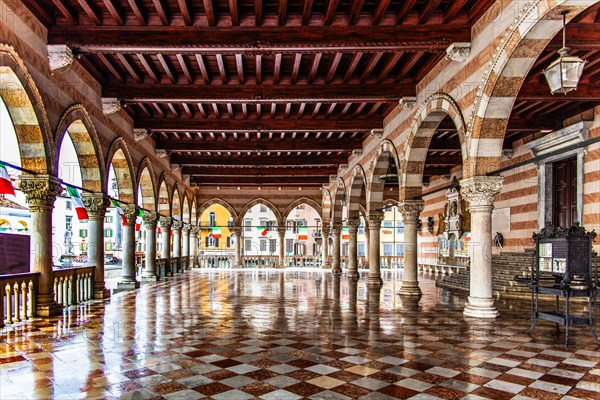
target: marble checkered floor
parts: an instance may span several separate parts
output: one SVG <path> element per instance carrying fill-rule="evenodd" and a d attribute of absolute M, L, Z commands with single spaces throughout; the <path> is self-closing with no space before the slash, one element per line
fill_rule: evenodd
<path fill-rule="evenodd" d="M 552 336 L 553 324 L 542 322 L 531 337 L 518 333 L 529 324 L 527 302 L 498 303 L 502 316 L 493 322 L 473 321 L 462 318 L 463 298 L 436 290 L 432 280 L 422 279 L 423 299 L 418 303 L 403 302 L 397 294 L 400 284 L 400 272 L 387 272 L 382 291 L 368 291 L 364 279 L 355 284 L 320 271 L 194 271 L 161 283 L 118 295 L 106 301 L 73 307 L 61 317 L 35 321 L 3 329 L 0 338 L 0 399 L 75 399 L 79 398 L 271 400 L 304 399 L 530 399 L 600 399 L 600 352 L 585 329 L 575 328 L 569 348 L 562 345 L 563 337 Z"/>

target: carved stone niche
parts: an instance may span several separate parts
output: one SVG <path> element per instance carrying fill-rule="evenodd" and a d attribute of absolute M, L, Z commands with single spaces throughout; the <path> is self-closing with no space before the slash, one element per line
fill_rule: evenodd
<path fill-rule="evenodd" d="M 453 187 L 446 192 L 447 202 L 443 218 L 444 226 L 443 235 L 447 238 L 455 234 L 456 240 L 460 238 L 464 232 L 470 230 L 470 216 L 461 197 L 459 188 Z"/>

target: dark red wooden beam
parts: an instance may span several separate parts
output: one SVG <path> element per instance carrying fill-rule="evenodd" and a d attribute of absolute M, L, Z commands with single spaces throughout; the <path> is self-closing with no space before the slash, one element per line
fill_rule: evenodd
<path fill-rule="evenodd" d="M 570 92 L 565 95 L 562 94 L 552 95 L 549 88 L 545 82 L 538 83 L 534 82 L 530 82 L 522 87 L 518 95 L 518 99 L 519 101 L 572 102 L 576 101 L 579 102 L 596 101 L 600 103 L 600 84 L 592 84 L 580 83 L 577 89 Z"/>
<path fill-rule="evenodd" d="M 257 167 L 256 164 L 237 168 L 224 166 L 216 161 L 217 164 L 212 166 L 188 166 L 182 168 L 182 173 L 190 175 L 219 175 L 224 176 L 255 175 L 265 176 L 274 175 L 298 175 L 300 170 L 302 176 L 327 176 L 333 174 L 337 171 L 338 165 L 326 167 L 317 167 L 297 165 L 289 168 L 281 168 L 283 167 L 271 168 Z"/>
<path fill-rule="evenodd" d="M 220 152 L 224 153 L 229 152 L 259 152 L 263 153 L 270 152 L 310 152 L 314 153 L 323 152 L 351 152 L 352 150 L 362 148 L 362 140 L 358 138 L 347 140 L 336 139 L 332 140 L 319 139 L 303 140 L 294 140 L 288 138 L 281 140 L 258 141 L 210 140 L 157 140 L 156 145 L 156 149 L 164 149 L 170 151 L 178 151 L 182 152 L 195 151 L 216 153 Z M 178 159 L 177 163 L 185 164 L 198 162 L 199 156 L 180 156 L 172 155 Z M 330 158 L 332 163 L 336 163 L 341 162 L 334 155 L 324 156 L 318 156 L 314 154 L 310 156 L 310 160 L 317 160 L 321 157 Z M 343 155 L 342 159 L 347 159 L 347 155 Z"/>
<path fill-rule="evenodd" d="M 288 176 L 264 176 L 262 177 L 252 176 L 195 176 L 191 177 L 190 182 L 201 186 L 204 185 L 216 186 L 220 185 L 225 186 L 248 185 L 259 186 L 263 185 L 286 186 L 300 186 L 304 187 L 311 186 L 320 186 L 325 183 L 328 183 L 329 176 L 318 177 L 318 176 L 313 177 L 301 176 L 301 170 L 299 170 L 296 175 Z"/>

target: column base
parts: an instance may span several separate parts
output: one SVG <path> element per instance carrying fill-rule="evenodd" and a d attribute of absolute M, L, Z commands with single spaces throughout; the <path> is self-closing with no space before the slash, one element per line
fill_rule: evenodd
<path fill-rule="evenodd" d="M 276 268 L 279 269 L 284 269 L 286 268 L 285 265 L 286 264 L 278 264 Z"/>
<path fill-rule="evenodd" d="M 357 282 L 360 278 L 360 274 L 357 272 L 359 271 L 349 270 L 346 275 L 348 279 L 353 280 L 351 281 Z"/>
<path fill-rule="evenodd" d="M 340 275 L 342 274 L 342 270 L 341 267 L 337 266 L 334 266 L 332 269 L 332 274 L 335 275 Z"/>
<path fill-rule="evenodd" d="M 125 281 L 123 282 L 118 282 L 117 285 L 117 290 L 129 290 L 136 289 L 140 287 L 140 282 L 138 281 Z"/>
<path fill-rule="evenodd" d="M 160 280 L 160 277 L 154 274 L 148 274 L 142 276 L 142 282 L 149 282 L 147 283 L 153 282 L 151 283 L 156 282 Z"/>
<path fill-rule="evenodd" d="M 469 296 L 463 312 L 463 316 L 474 318 L 495 318 L 498 316 L 498 312 L 494 305 L 494 298 L 481 298 L 473 297 Z"/>
<path fill-rule="evenodd" d="M 57 303 L 54 299 L 53 295 L 38 295 L 37 297 L 35 315 L 41 317 L 47 317 L 54 316 L 58 315 L 62 313 L 63 309 L 62 305 Z"/>
<path fill-rule="evenodd" d="M 111 293 L 110 292 L 104 285 L 104 283 L 103 282 L 101 287 L 94 287 L 94 289 L 93 298 L 101 300 L 105 299 L 110 298 Z"/>
<path fill-rule="evenodd" d="M 333 267 L 329 264 L 322 264 L 321 269 L 330 269 Z"/>
<path fill-rule="evenodd" d="M 398 294 L 401 296 L 405 296 L 420 297 L 422 296 L 422 292 L 418 284 L 418 282 L 409 282 L 403 281 L 400 289 Z"/>
<path fill-rule="evenodd" d="M 369 287 L 378 288 L 382 287 L 383 285 L 383 281 L 381 277 L 382 276 L 376 275 L 378 276 L 369 275 L 367 280 L 367 284 Z"/>

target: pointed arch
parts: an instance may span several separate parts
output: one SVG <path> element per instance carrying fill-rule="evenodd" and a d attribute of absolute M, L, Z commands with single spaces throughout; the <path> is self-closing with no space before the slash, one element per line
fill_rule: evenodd
<path fill-rule="evenodd" d="M 368 184 L 363 167 L 359 164 L 354 167 L 350 181 L 349 194 L 347 203 L 348 209 L 348 218 L 358 218 L 360 205 L 366 206 L 366 196 Z"/>
<path fill-rule="evenodd" d="M 159 178 L 158 195 L 158 203 L 157 201 L 158 212 L 162 215 L 166 217 L 171 217 L 171 203 L 169 193 L 170 193 L 168 183 L 167 185 L 166 178 L 164 171 Z"/>
<path fill-rule="evenodd" d="M 189 199 L 187 189 L 182 195 L 182 221 L 186 223 L 190 223 L 190 212 Z"/>
<path fill-rule="evenodd" d="M 192 225 L 196 225 L 198 224 L 197 203 L 197 199 L 196 192 L 192 192 L 191 195 L 192 196 L 191 201 L 191 208 L 190 213 L 191 223 Z"/>
<path fill-rule="evenodd" d="M 136 198 L 137 189 L 135 185 L 135 177 L 133 173 L 133 166 L 131 157 L 126 142 L 121 138 L 117 138 L 110 147 L 106 164 L 109 168 L 112 163 L 117 183 L 119 200 L 128 203 L 133 204 L 136 202 L 137 196 Z M 106 188 L 108 188 L 108 182 L 105 182 Z M 108 173 L 106 178 L 108 180 Z"/>
<path fill-rule="evenodd" d="M 423 185 L 423 174 L 428 150 L 433 136 L 438 126 L 447 115 L 451 118 L 457 130 L 460 143 L 463 163 L 466 157 L 466 146 L 465 142 L 466 126 L 462 113 L 457 103 L 450 95 L 443 93 L 436 93 L 425 100 L 414 117 L 401 159 L 400 171 L 400 192 L 399 199 L 404 200 L 421 196 Z"/>
<path fill-rule="evenodd" d="M 247 211 L 254 206 L 258 204 L 263 204 L 273 212 L 277 220 L 278 226 L 284 226 L 286 221 L 282 221 L 282 217 L 281 214 L 275 205 L 269 201 L 263 198 L 255 198 L 246 204 L 237 215 L 236 224 L 238 226 L 242 226 L 242 221 L 239 219 L 243 218 Z"/>
<path fill-rule="evenodd" d="M 336 184 L 336 188 L 334 194 L 334 200 L 332 212 L 332 223 L 341 223 L 343 218 L 343 208 L 346 201 L 346 186 L 344 181 L 342 178 L 338 178 Z"/>
<path fill-rule="evenodd" d="M 75 104 L 66 109 L 59 121 L 55 134 L 55 142 L 57 150 L 56 164 L 53 169 L 58 172 L 60 168 L 60 153 L 65 135 L 69 136 L 74 145 L 81 173 L 82 181 L 82 188 L 97 192 L 104 192 L 104 188 L 103 184 L 106 171 L 102 149 L 98 135 L 89 115 L 82 104 Z"/>
<path fill-rule="evenodd" d="M 526 4 L 514 23 L 510 25 L 493 54 L 479 86 L 469 122 L 468 143 L 463 172 L 463 178 L 485 174 L 499 168 L 505 133 L 514 104 L 522 85 L 530 70 L 546 46 L 562 28 L 562 12 L 567 11 L 567 23 L 590 6 L 599 0 L 558 0 L 554 1 L 536 0 Z"/>
<path fill-rule="evenodd" d="M 331 193 L 328 188 L 323 190 L 322 205 L 322 213 L 321 211 L 322 216 L 323 224 L 328 224 L 331 222 L 332 216 L 331 214 L 332 210 L 332 197 Z"/>
<path fill-rule="evenodd" d="M 291 211 L 299 205 L 306 204 L 312 207 L 318 214 L 322 221 L 323 220 L 322 209 L 320 205 L 315 201 L 306 197 L 302 197 L 295 200 L 288 205 L 285 210 L 282 214 L 282 218 L 285 220 L 288 216 Z"/>
<path fill-rule="evenodd" d="M 181 203 L 181 195 L 177 183 L 173 185 L 172 191 L 170 195 L 171 212 L 171 216 L 175 219 L 182 221 L 182 217 L 181 210 L 182 212 Z"/>
<path fill-rule="evenodd" d="M 156 210 L 156 190 L 155 177 L 152 164 L 148 158 L 144 158 L 138 168 L 137 180 L 138 184 L 138 190 L 140 191 L 142 198 L 142 207 L 147 210 L 154 211 Z"/>
<path fill-rule="evenodd" d="M 56 157 L 55 148 L 50 126 L 43 101 L 35 83 L 26 66 L 12 46 L 1 43 L 0 48 L 0 96 L 5 104 L 11 118 L 17 138 L 22 167 L 40 174 L 55 174 L 55 163 Z"/>
<path fill-rule="evenodd" d="M 399 165 L 399 159 L 397 151 L 394 145 L 391 141 L 385 139 L 380 143 L 370 169 L 370 182 L 369 191 L 367 197 L 367 210 L 379 210 L 383 208 L 384 204 L 384 195 L 385 182 L 380 180 L 380 176 L 386 174 L 391 160 L 395 163 L 397 170 Z M 399 185 L 399 177 L 398 179 L 398 187 Z"/>
<path fill-rule="evenodd" d="M 221 205 L 223 207 L 228 211 L 235 221 L 237 221 L 237 214 L 232 206 L 226 201 L 220 198 L 212 198 L 199 206 L 197 212 L 198 222 L 204 212 L 211 206 L 215 204 Z"/>

